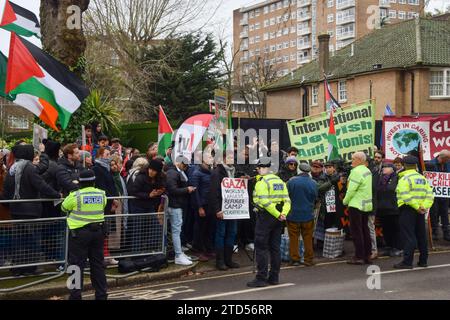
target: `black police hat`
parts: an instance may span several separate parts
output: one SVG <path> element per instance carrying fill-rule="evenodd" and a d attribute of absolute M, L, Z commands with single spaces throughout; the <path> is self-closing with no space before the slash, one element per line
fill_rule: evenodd
<path fill-rule="evenodd" d="M 417 157 L 410 155 L 407 156 L 403 158 L 403 163 L 406 164 L 414 165 L 415 164 L 417 165 L 419 163 L 419 159 Z"/>
<path fill-rule="evenodd" d="M 96 178 L 95 175 L 94 171 L 89 169 L 84 169 L 86 170 L 81 171 L 79 181 L 82 182 L 90 182 L 95 181 Z"/>

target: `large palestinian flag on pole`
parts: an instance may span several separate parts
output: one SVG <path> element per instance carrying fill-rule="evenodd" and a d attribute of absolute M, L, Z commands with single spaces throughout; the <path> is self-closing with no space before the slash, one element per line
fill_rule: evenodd
<path fill-rule="evenodd" d="M 0 54 L 0 95 L 32 112 L 53 129 L 58 130 L 58 123 L 63 130 L 67 127 L 71 116 L 79 107 L 84 99 L 88 96 L 89 92 L 81 80 L 74 75 L 67 67 L 31 43 L 11 32 L 10 46 L 8 56 L 4 53 Z"/>
<path fill-rule="evenodd" d="M 32 12 L 20 6 L 19 6 L 8 0 L 6 0 L 5 5 L 3 9 L 3 14 L 1 18 L 0 27 L 4 29 L 15 33 L 22 36 L 30 37 L 35 36 L 39 38 L 41 37 L 40 25 L 37 16 Z"/>

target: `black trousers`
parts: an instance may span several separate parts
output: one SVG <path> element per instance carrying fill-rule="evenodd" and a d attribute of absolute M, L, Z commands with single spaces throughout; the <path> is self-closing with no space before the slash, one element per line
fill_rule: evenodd
<path fill-rule="evenodd" d="M 255 238 L 255 255 L 257 266 L 257 273 L 256 278 L 264 281 L 268 279 L 268 275 L 271 280 L 278 281 L 281 264 L 281 255 L 280 251 L 282 227 L 282 223 L 267 212 L 260 212 L 257 215 L 256 221 Z M 270 274 L 268 268 L 269 260 L 270 255 L 270 266 L 271 264 Z"/>
<path fill-rule="evenodd" d="M 428 255 L 427 238 L 425 224 L 425 215 L 419 213 L 412 208 L 405 205 L 400 208 L 400 216 L 399 221 L 401 230 L 401 234 L 404 241 L 404 248 L 403 263 L 412 266 L 414 257 L 414 252 L 417 245 L 420 253 L 419 262 L 422 263 L 427 263 Z"/>
<path fill-rule="evenodd" d="M 75 232 L 69 230 L 69 265 L 74 265 L 79 267 L 82 275 L 85 267 L 86 259 L 89 258 L 90 270 L 90 278 L 95 291 L 96 300 L 107 300 L 107 283 L 105 273 L 103 248 L 105 235 L 104 234 L 104 230 L 102 225 L 97 224 L 95 225 L 89 225 L 80 229 L 75 230 Z M 82 300 L 83 278 L 81 276 L 81 287 L 78 289 L 74 289 L 70 290 L 70 300 Z"/>
<path fill-rule="evenodd" d="M 380 215 L 379 218 L 381 222 L 383 230 L 383 236 L 386 246 L 397 249 L 402 249 L 402 245 L 400 235 L 399 216 L 394 214 L 390 215 Z"/>
<path fill-rule="evenodd" d="M 444 233 L 448 231 L 449 225 L 449 218 L 448 214 L 449 206 L 449 199 L 443 198 L 435 198 L 434 203 L 431 209 L 430 213 L 431 219 L 431 223 L 433 231 L 436 232 L 439 226 L 439 219 L 441 220 L 442 228 L 444 232 Z"/>
<path fill-rule="evenodd" d="M 253 207 L 254 206 L 250 205 L 250 219 L 239 220 L 238 223 L 238 233 L 237 237 L 238 239 L 239 245 L 244 246 L 251 243 L 254 243 L 255 239 L 255 235 L 256 215 L 254 211 L 253 212 Z"/>
<path fill-rule="evenodd" d="M 361 211 L 355 208 L 350 207 L 349 210 L 351 235 L 353 239 L 355 250 L 355 258 L 361 260 L 367 260 L 370 258 L 372 247 L 370 233 L 368 225 L 368 220 L 369 214 Z"/>
<path fill-rule="evenodd" d="M 207 253 L 214 252 L 215 247 L 214 240 L 215 234 L 215 230 L 216 216 L 210 212 L 206 206 L 204 208 L 206 213 L 206 217 L 200 217 L 198 212 L 194 212 L 194 224 L 193 245 L 194 249 L 200 252 Z"/>

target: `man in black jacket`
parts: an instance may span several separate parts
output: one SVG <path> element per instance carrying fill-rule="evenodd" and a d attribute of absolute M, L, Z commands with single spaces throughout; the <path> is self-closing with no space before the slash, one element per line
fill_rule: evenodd
<path fill-rule="evenodd" d="M 42 197 L 46 197 L 56 199 L 61 196 L 57 191 L 50 187 L 38 173 L 38 169 L 31 163 L 34 157 L 34 149 L 32 145 L 18 145 L 13 148 L 13 153 L 16 160 L 10 169 L 6 176 L 4 184 L 4 197 L 9 200 L 32 199 L 38 199 Z M 31 225 L 17 224 L 15 227 L 13 243 L 15 247 L 14 252 L 20 254 L 26 252 L 27 256 L 18 256 L 12 257 L 16 264 L 25 264 L 28 260 L 23 261 L 28 258 L 30 262 L 34 262 L 42 252 L 41 243 L 41 233 Z M 38 202 L 21 202 L 19 203 L 10 203 L 10 209 L 12 220 L 22 220 L 42 218 L 42 203 Z M 36 271 L 36 267 L 27 267 L 12 270 L 15 275 L 33 273 Z"/>
<path fill-rule="evenodd" d="M 80 152 L 77 144 L 68 144 L 63 150 L 64 155 L 58 162 L 58 167 L 56 171 L 56 175 L 59 187 L 61 190 L 64 196 L 67 196 L 71 192 L 75 190 L 79 189 L 79 175 L 82 168 L 79 163 L 80 159 Z"/>
<path fill-rule="evenodd" d="M 175 253 L 175 264 L 182 265 L 191 265 L 192 263 L 191 259 L 183 253 L 181 242 L 181 233 L 183 222 L 183 210 L 187 210 L 189 198 L 189 195 L 197 189 L 188 185 L 188 179 L 185 172 L 189 163 L 188 159 L 182 157 L 178 157 L 174 164 L 169 165 L 167 169 L 167 177 L 166 182 L 169 201 L 168 209 L 171 226 L 173 244 Z"/>

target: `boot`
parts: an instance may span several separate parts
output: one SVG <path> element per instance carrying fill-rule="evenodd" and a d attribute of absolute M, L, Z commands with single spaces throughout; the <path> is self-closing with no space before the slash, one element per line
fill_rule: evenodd
<path fill-rule="evenodd" d="M 216 268 L 221 271 L 225 271 L 229 269 L 228 268 L 225 264 L 224 255 L 224 249 L 216 249 Z"/>
<path fill-rule="evenodd" d="M 238 268 L 240 268 L 240 265 L 232 261 L 233 249 L 233 247 L 225 247 L 225 256 L 224 254 L 225 262 L 226 266 L 233 269 Z"/>

